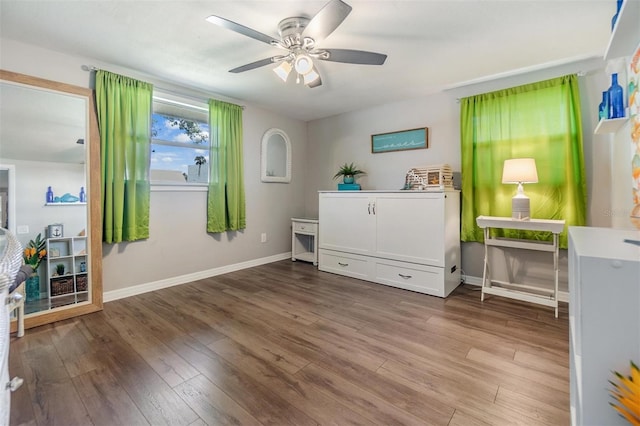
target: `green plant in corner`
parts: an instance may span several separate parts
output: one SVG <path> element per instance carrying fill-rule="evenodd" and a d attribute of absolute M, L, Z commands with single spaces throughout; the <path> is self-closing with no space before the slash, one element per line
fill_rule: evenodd
<path fill-rule="evenodd" d="M 640 426 L 640 369 L 631 360 L 631 375 L 626 377 L 617 372 L 614 372 L 620 383 L 610 382 L 614 389 L 610 390 L 611 395 L 616 401 L 616 403 L 609 403 L 613 408 L 632 425 L 636 426 Z"/>
<path fill-rule="evenodd" d="M 357 168 L 353 162 L 349 164 L 346 163 L 340 167 L 337 173 L 333 177 L 333 179 L 338 179 L 336 178 L 342 177 L 344 182 L 348 183 L 349 178 L 355 179 L 357 176 L 366 174 L 366 172 Z"/>

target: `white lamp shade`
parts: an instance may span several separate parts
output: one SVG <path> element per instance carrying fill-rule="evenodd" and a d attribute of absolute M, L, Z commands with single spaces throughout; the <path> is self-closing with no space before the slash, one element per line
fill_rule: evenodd
<path fill-rule="evenodd" d="M 305 54 L 298 54 L 296 57 L 294 67 L 299 74 L 304 75 L 312 71 L 314 66 L 311 57 Z"/>
<path fill-rule="evenodd" d="M 280 78 L 285 82 L 286 82 L 290 73 L 292 69 L 292 67 L 290 63 L 286 61 L 283 61 L 279 66 L 273 69 L 273 70 L 276 74 Z"/>
<path fill-rule="evenodd" d="M 502 179 L 502 183 L 512 183 L 516 184 L 525 183 L 535 183 L 539 182 L 534 158 L 519 158 L 517 159 L 513 159 L 505 160 L 503 170 Z"/>
<path fill-rule="evenodd" d="M 304 84 L 307 85 L 315 81 L 319 78 L 319 74 L 316 72 L 315 67 L 312 70 L 303 76 L 304 80 Z"/>

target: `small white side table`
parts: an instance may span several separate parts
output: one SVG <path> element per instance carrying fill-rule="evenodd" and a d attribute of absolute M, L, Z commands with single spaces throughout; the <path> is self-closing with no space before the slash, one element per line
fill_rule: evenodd
<path fill-rule="evenodd" d="M 318 219 L 298 218 L 292 218 L 292 261 L 300 260 L 312 262 L 315 267 L 318 263 L 318 252 L 317 248 L 318 240 Z"/>
<path fill-rule="evenodd" d="M 518 220 L 507 217 L 477 216 L 476 221 L 478 226 L 484 230 L 485 249 L 482 288 L 481 302 L 486 294 L 491 294 L 539 304 L 555 308 L 555 317 L 558 318 L 558 258 L 559 254 L 558 235 L 564 230 L 565 220 L 548 220 L 540 219 Z M 489 250 L 490 246 L 525 249 L 548 252 L 553 253 L 554 269 L 554 287 L 550 290 L 528 285 L 507 282 L 490 279 L 489 270 Z M 520 239 L 492 238 L 490 234 L 490 228 L 512 229 L 534 231 L 545 231 L 553 233 L 553 242 Z M 548 294 L 535 294 L 540 292 Z"/>

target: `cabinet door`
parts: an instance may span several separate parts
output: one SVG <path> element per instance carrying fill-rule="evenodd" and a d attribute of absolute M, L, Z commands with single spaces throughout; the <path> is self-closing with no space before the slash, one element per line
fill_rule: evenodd
<path fill-rule="evenodd" d="M 434 194 L 390 194 L 377 197 L 375 203 L 376 237 L 375 255 L 385 258 L 444 267 L 444 195 L 440 193 Z"/>
<path fill-rule="evenodd" d="M 357 254 L 370 254 L 374 245 L 375 233 L 374 227 L 373 202 L 366 194 L 355 194 L 321 193 L 319 199 L 319 248 L 335 250 Z"/>

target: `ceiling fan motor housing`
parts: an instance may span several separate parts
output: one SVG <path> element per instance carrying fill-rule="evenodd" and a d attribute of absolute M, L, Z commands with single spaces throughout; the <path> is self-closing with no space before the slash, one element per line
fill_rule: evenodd
<path fill-rule="evenodd" d="M 279 33 L 283 44 L 288 48 L 298 47 L 302 48 L 305 43 L 302 39 L 301 35 L 310 20 L 304 17 L 290 17 L 282 20 L 278 25 Z"/>

